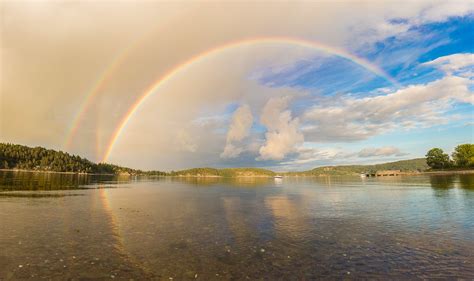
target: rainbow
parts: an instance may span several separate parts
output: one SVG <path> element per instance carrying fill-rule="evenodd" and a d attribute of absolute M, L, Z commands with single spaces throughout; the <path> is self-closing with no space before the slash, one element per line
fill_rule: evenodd
<path fill-rule="evenodd" d="M 115 56 L 111 63 L 108 64 L 102 71 L 99 77 L 86 95 L 83 101 L 73 119 L 66 135 L 63 145 L 64 150 L 69 150 L 72 142 L 82 122 L 84 117 L 89 110 L 95 98 L 106 86 L 116 72 L 121 67 L 128 57 L 131 52 L 141 46 L 151 34 L 156 33 L 157 27 L 147 32 L 145 32 L 130 44 L 128 45 Z"/>
<path fill-rule="evenodd" d="M 127 48 L 118 54 L 111 64 L 102 71 L 98 79 L 86 96 L 84 100 L 80 106 L 78 111 L 74 117 L 65 139 L 63 146 L 63 149 L 67 151 L 70 148 L 72 141 L 76 135 L 82 121 L 84 117 L 89 110 L 96 95 L 102 91 L 107 83 L 116 71 L 122 64 L 125 60 L 130 49 L 131 48 Z"/>
<path fill-rule="evenodd" d="M 110 156 L 115 144 L 131 119 L 145 101 L 163 85 L 170 80 L 177 74 L 210 56 L 217 54 L 228 49 L 233 48 L 255 45 L 264 43 L 294 45 L 302 47 L 309 48 L 325 52 L 350 61 L 385 79 L 393 85 L 399 86 L 398 82 L 378 67 L 370 62 L 364 59 L 351 54 L 344 50 L 334 47 L 322 44 L 318 42 L 296 38 L 286 37 L 259 37 L 229 42 L 207 50 L 194 56 L 187 60 L 177 65 L 155 81 L 138 97 L 123 116 L 119 124 L 114 131 L 107 145 L 106 151 L 101 162 L 106 162 Z"/>

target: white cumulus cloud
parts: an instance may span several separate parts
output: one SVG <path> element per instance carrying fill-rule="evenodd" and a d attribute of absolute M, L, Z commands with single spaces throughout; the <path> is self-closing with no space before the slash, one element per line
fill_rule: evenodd
<path fill-rule="evenodd" d="M 303 143 L 304 139 L 303 135 L 299 129 L 299 118 L 292 118 L 291 112 L 287 109 L 289 100 L 289 97 L 280 97 L 278 98 L 271 98 L 266 104 L 263 109 L 260 121 L 267 128 L 267 132 L 265 135 L 266 142 L 259 150 L 259 156 L 256 160 L 281 160 L 289 153 L 295 151 L 297 146 Z"/>

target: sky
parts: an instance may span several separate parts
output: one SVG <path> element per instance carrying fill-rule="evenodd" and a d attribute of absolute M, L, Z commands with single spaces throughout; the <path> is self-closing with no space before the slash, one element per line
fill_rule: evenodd
<path fill-rule="evenodd" d="M 279 171 L 302 170 L 328 165 L 380 163 L 422 157 L 430 148 L 440 147 L 450 154 L 456 145 L 474 142 L 474 1 L 291 1 L 287 2 L 273 1 L 174 1 L 0 1 L 0 141 L 63 150 L 98 162 L 102 161 L 140 169 L 173 170 L 195 167 L 264 167 Z"/>

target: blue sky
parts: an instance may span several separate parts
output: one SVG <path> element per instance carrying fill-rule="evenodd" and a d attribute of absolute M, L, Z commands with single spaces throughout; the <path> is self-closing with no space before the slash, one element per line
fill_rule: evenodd
<path fill-rule="evenodd" d="M 443 73 L 434 67 L 423 67 L 419 64 L 433 60 L 439 57 L 460 53 L 474 53 L 474 15 L 462 17 L 453 17 L 444 22 L 433 23 L 411 27 L 403 36 L 393 36 L 374 43 L 370 47 L 370 51 L 366 51 L 367 47 L 357 50 L 353 50 L 354 53 L 371 61 L 375 61 L 379 66 L 403 85 L 409 85 L 415 83 L 425 83 L 443 77 Z M 262 83 L 274 86 L 287 86 L 321 90 L 329 95 L 337 92 L 367 92 L 382 87 L 387 87 L 391 85 L 382 78 L 376 76 L 350 61 L 336 57 L 329 57 L 321 58 L 318 57 L 297 62 L 289 68 L 279 73 L 270 72 L 261 79 Z"/>

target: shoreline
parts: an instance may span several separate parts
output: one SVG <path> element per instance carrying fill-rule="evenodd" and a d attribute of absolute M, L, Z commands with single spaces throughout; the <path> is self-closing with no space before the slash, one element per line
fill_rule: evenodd
<path fill-rule="evenodd" d="M 474 169 L 467 169 L 465 170 L 451 170 L 453 171 L 447 170 L 433 171 L 429 171 L 421 172 L 421 174 L 436 175 L 442 175 L 459 174 L 474 174 Z"/>
<path fill-rule="evenodd" d="M 56 171 L 38 170 L 18 169 L 6 169 L 2 168 L 0 171 L 19 172 L 38 173 L 42 173 L 61 174 L 80 175 L 103 175 L 112 176 L 116 175 L 118 176 L 120 174 L 98 174 L 94 173 L 76 172 L 62 172 Z"/>
<path fill-rule="evenodd" d="M 228 177 L 217 175 L 193 175 L 189 174 L 185 175 L 141 175 L 129 174 L 125 173 L 117 174 L 99 174 L 95 173 L 73 172 L 64 172 L 52 171 L 38 170 L 16 169 L 0 169 L 0 171 L 19 172 L 35 173 L 58 174 L 76 175 L 83 176 L 127 176 L 131 177 L 133 176 L 156 177 L 184 178 L 274 178 L 274 176 L 266 175 L 240 175 L 236 176 Z M 461 170 L 444 170 L 434 171 L 412 172 L 403 172 L 396 176 L 382 176 L 385 177 L 410 176 L 421 175 L 449 175 L 470 174 L 474 174 L 474 169 L 465 169 Z M 294 174 L 287 175 L 284 173 L 275 173 L 275 175 L 280 174 L 283 178 L 304 177 L 317 177 L 340 176 L 359 176 L 359 174 L 332 175 L 328 174 L 311 175 L 307 175 L 301 174 L 302 175 Z"/>

